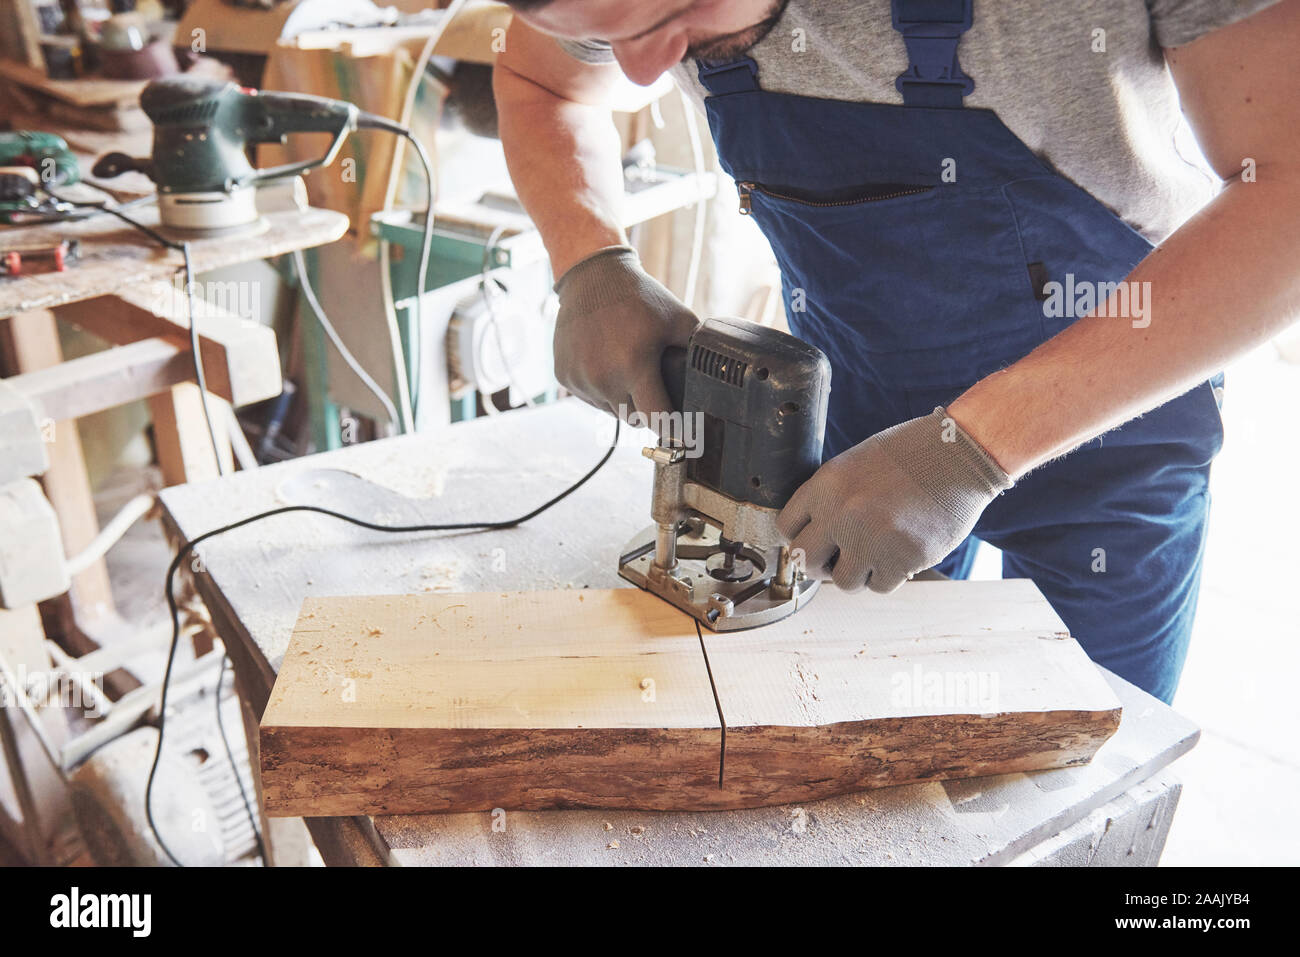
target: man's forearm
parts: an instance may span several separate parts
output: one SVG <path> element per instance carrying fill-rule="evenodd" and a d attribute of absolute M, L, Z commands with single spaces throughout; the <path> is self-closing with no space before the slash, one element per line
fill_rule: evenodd
<path fill-rule="evenodd" d="M 1107 311 L 1095 310 L 1015 364 L 980 381 L 949 406 L 949 412 L 1014 478 L 1179 394 L 1220 370 L 1226 363 L 1282 331 L 1300 315 L 1300 182 L 1296 170 L 1259 166 L 1257 182 L 1236 181 L 1150 255 L 1128 276 L 1129 283 L 1149 283 L 1150 299 L 1144 303 L 1150 322 L 1119 316 L 1113 302 Z"/>
<path fill-rule="evenodd" d="M 608 109 L 566 101 L 499 64 L 496 71 L 495 90 L 500 120 L 500 133 L 510 173 L 521 202 L 538 228 L 551 259 L 554 275 L 561 276 L 571 265 L 597 249 L 627 242 L 618 221 L 623 192 L 619 138 Z"/>

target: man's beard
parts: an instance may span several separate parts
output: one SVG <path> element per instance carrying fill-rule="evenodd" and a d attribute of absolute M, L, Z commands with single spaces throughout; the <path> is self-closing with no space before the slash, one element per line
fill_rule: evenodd
<path fill-rule="evenodd" d="M 711 61 L 724 61 L 736 58 L 746 53 L 763 39 L 775 26 L 782 16 L 790 0 L 773 0 L 766 16 L 758 23 L 742 30 L 690 44 L 684 58 Z"/>

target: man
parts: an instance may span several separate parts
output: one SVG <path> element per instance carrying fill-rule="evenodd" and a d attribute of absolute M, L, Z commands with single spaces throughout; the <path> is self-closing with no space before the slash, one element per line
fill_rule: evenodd
<path fill-rule="evenodd" d="M 1300 302 L 1300 72 L 1300 0 L 976 0 L 664 0 L 518 0 L 495 75 L 502 138 L 519 195 L 541 230 L 557 277 L 556 370 L 562 384 L 609 412 L 664 412 L 669 405 L 658 371 L 662 349 L 686 341 L 698 318 L 642 270 L 615 219 L 621 184 L 617 142 L 601 97 L 618 70 L 644 85 L 668 70 L 703 103 L 721 160 L 779 258 L 791 330 L 826 351 L 834 368 L 824 464 L 781 511 L 780 526 L 814 569 L 828 567 L 839 588 L 888 591 L 926 567 L 965 576 L 979 538 L 1002 548 L 1005 576 L 1033 578 L 1093 659 L 1168 702 L 1176 690 L 1194 616 L 1207 518 L 1209 464 L 1221 445 L 1219 368 L 1293 322 Z M 1175 135 L 1182 108 L 1208 163 L 1190 157 Z"/>

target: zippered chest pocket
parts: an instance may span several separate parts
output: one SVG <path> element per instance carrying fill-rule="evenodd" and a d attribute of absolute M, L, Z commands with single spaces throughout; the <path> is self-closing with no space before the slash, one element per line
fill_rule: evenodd
<path fill-rule="evenodd" d="M 816 192 L 794 187 L 761 184 L 751 181 L 741 181 L 737 183 L 740 212 L 745 215 L 750 214 L 752 207 L 752 194 L 758 193 L 769 198 L 820 208 L 851 206 L 931 192 L 935 187 L 930 186 L 900 183 L 888 183 L 870 184 Z"/>
<path fill-rule="evenodd" d="M 978 369 L 1024 355 L 1042 340 L 1042 305 L 1032 296 L 1013 212 L 1000 188 L 942 188 L 916 184 L 881 182 L 838 192 L 779 191 L 775 184 L 742 179 L 737 184 L 777 258 L 784 279 L 787 319 L 792 329 L 827 352 L 838 374 L 856 374 L 910 388 L 942 388 L 973 383 Z"/>

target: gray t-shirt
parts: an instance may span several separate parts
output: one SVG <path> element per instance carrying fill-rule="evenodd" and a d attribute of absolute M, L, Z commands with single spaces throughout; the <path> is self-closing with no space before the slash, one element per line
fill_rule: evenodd
<path fill-rule="evenodd" d="M 1222 183 L 1209 169 L 1182 121 L 1177 94 L 1160 49 L 1182 45 L 1277 2 L 1270 0 L 981 0 L 975 3 L 973 25 L 960 41 L 959 57 L 963 70 L 976 81 L 967 106 L 991 109 L 1033 151 L 1101 201 L 1153 243 L 1159 243 L 1218 192 Z M 892 28 L 890 0 L 791 0 L 781 20 L 751 52 L 759 67 L 759 83 L 768 91 L 859 102 L 902 103 L 894 79 L 908 67 L 903 38 Z M 600 41 L 560 41 L 569 54 L 585 62 L 610 62 L 613 53 Z M 706 95 L 697 79 L 695 62 L 688 61 L 672 69 L 676 81 L 698 101 Z"/>

